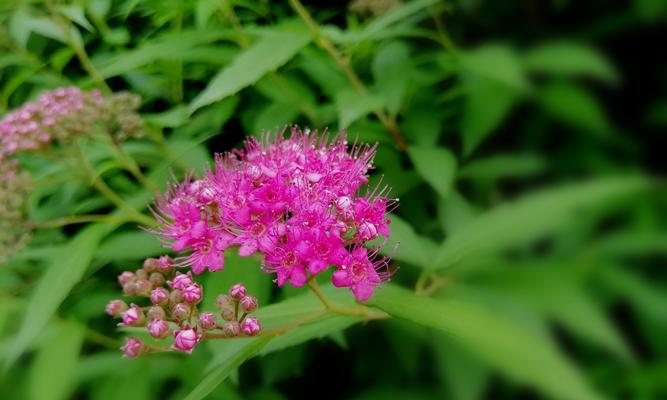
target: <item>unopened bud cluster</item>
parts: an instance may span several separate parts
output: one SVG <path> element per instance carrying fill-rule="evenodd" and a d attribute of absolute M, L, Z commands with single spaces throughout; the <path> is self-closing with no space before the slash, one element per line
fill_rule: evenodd
<path fill-rule="evenodd" d="M 23 208 L 29 192 L 30 184 L 30 178 L 28 174 L 19 170 L 18 163 L 14 160 L 0 160 L 0 263 L 5 262 L 9 255 L 13 254 L 20 249 L 28 237 L 29 233 L 25 223 L 25 215 Z"/>
<path fill-rule="evenodd" d="M 112 300 L 106 307 L 106 313 L 121 320 L 120 326 L 135 327 L 144 327 L 153 338 L 160 340 L 173 337 L 170 349 L 191 353 L 198 343 L 208 338 L 247 336 L 254 336 L 260 333 L 261 325 L 256 318 L 247 316 L 258 308 L 257 298 L 246 293 L 246 288 L 240 284 L 234 285 L 227 294 L 221 294 L 216 299 L 217 313 L 198 310 L 204 294 L 200 284 L 194 281 L 191 274 L 176 272 L 172 259 L 167 256 L 146 259 L 143 267 L 133 272 L 125 271 L 118 276 L 118 281 L 126 296 L 145 298 L 151 303 L 144 306 L 134 303 L 128 304 L 121 300 Z M 153 349 L 137 338 L 130 337 L 122 348 L 127 357 L 136 357 Z"/>

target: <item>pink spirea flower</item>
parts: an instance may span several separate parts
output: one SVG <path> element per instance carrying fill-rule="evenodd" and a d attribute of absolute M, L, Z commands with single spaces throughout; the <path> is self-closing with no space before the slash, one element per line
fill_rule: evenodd
<path fill-rule="evenodd" d="M 195 304 L 200 302 L 202 298 L 202 290 L 200 285 L 193 283 L 185 288 L 183 291 L 183 297 L 186 302 L 191 303 L 195 303 Z"/>
<path fill-rule="evenodd" d="M 362 186 L 367 183 L 376 146 L 348 145 L 344 133 L 329 140 L 326 136 L 293 128 L 289 137 L 282 133 L 247 139 L 244 149 L 216 156 L 215 168 L 200 179 L 186 178 L 183 182 L 172 185 L 154 208 L 160 227 L 155 231 L 167 246 L 185 254 L 177 260 L 180 266 L 190 266 L 196 275 L 206 270 L 215 271 L 224 268 L 224 251 L 232 246 L 238 246 L 239 255 L 244 256 L 261 253 L 263 270 L 275 274 L 277 285 L 303 286 L 309 278 L 333 267 L 335 286 L 350 288 L 358 300 L 366 301 L 378 285 L 389 276 L 387 258 L 377 259 L 377 250 L 361 251 L 368 242 L 390 234 L 388 214 L 397 201 L 386 196 L 387 191 L 383 189 L 362 192 Z M 352 263 L 366 267 L 354 267 L 354 273 L 350 272 Z"/>
<path fill-rule="evenodd" d="M 145 347 L 142 341 L 136 338 L 132 337 L 128 337 L 125 344 L 121 348 L 125 356 L 129 358 L 135 358 L 142 354 Z"/>
<path fill-rule="evenodd" d="M 156 319 L 148 323 L 147 328 L 151 336 L 155 338 L 161 339 L 165 337 L 169 334 L 169 324 L 165 321 L 160 319 Z"/>
<path fill-rule="evenodd" d="M 191 275 L 187 274 L 177 274 L 172 281 L 169 282 L 172 288 L 177 289 L 182 291 L 183 290 L 194 283 Z"/>
<path fill-rule="evenodd" d="M 174 332 L 174 343 L 172 347 L 177 350 L 183 351 L 189 353 L 191 353 L 201 337 L 197 332 L 196 328 L 185 327 L 184 329 L 181 329 Z"/>
<path fill-rule="evenodd" d="M 254 317 L 248 317 L 242 322 L 241 329 L 243 333 L 249 336 L 254 336 L 258 334 L 261 330 L 261 325 L 258 319 Z"/>

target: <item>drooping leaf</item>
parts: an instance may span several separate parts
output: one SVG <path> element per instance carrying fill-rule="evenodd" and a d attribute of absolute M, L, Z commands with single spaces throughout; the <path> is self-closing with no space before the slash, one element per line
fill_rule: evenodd
<path fill-rule="evenodd" d="M 581 43 L 560 41 L 561 42 L 552 42 L 543 44 L 533 49 L 526 54 L 523 61 L 525 65 L 529 70 L 561 76 L 587 76 L 596 78 L 606 82 L 613 83 L 618 80 L 617 72 L 606 58 L 594 48 Z"/>
<path fill-rule="evenodd" d="M 478 304 L 461 300 L 438 300 L 417 296 L 411 292 L 393 285 L 386 285 L 375 294 L 370 303 L 379 307 L 393 316 L 442 331 L 468 351 L 472 353 L 479 359 L 496 368 L 499 372 L 516 381 L 534 386 L 547 395 L 562 399 L 597 399 L 601 398 L 587 383 L 576 367 L 560 353 L 553 343 L 527 331 Z"/>
<path fill-rule="evenodd" d="M 443 148 L 435 147 L 410 146 L 408 150 L 408 154 L 420 175 L 433 187 L 440 197 L 445 198 L 448 196 L 454 181 L 456 170 L 456 158 L 451 152 Z"/>
<path fill-rule="evenodd" d="M 569 83 L 554 83 L 547 86 L 540 91 L 539 98 L 542 105 L 547 112 L 560 121 L 568 125 L 594 135 L 604 135 L 610 132 L 611 126 L 600 104 L 594 96 L 589 92 L 583 88 Z"/>
<path fill-rule="evenodd" d="M 288 61 L 303 47 L 311 40 L 310 36 L 304 33 L 273 32 L 263 36 L 249 48 L 242 51 L 233 61 L 230 65 L 224 68 L 213 78 L 204 91 L 191 102 L 189 109 L 191 113 L 207 105 L 223 99 L 254 83 L 267 73 L 277 69 Z"/>

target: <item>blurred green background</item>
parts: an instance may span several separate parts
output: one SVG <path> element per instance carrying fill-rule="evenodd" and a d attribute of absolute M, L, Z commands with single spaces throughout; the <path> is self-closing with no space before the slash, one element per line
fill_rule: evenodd
<path fill-rule="evenodd" d="M 361 325 L 339 320 L 282 341 L 215 380 L 207 399 L 530 399 L 667 398 L 667 301 L 665 265 L 667 258 L 667 199 L 664 188 L 667 112 L 667 2 L 661 0 L 607 1 L 362 0 L 346 1 L 144 0 L 37 1 L 3 0 L 0 4 L 0 116 L 48 89 L 64 85 L 132 91 L 142 96 L 147 139 L 129 141 L 123 146 L 155 184 L 163 187 L 167 177 L 211 166 L 212 155 L 239 146 L 245 136 L 295 123 L 315 129 L 343 130 L 363 142 L 380 142 L 373 180 L 383 180 L 401 200 L 392 225 L 394 243 L 386 247 L 399 271 L 370 303 L 391 313 L 392 319 Z M 130 223 L 99 231 L 81 225 L 35 230 L 29 245 L 0 268 L 0 399 L 181 399 L 227 362 L 225 347 L 207 346 L 188 356 L 164 353 L 135 360 L 122 359 L 119 350 L 121 334 L 103 311 L 105 303 L 119 294 L 114 278 L 121 270 L 139 268 L 142 258 L 163 253 L 156 240 Z M 35 179 L 27 211 L 32 222 L 85 213 L 112 213 L 113 207 L 80 180 L 68 179 L 64 171 L 35 157 L 22 160 Z M 268 277 L 252 269 L 253 261 L 230 256 L 225 271 L 205 277 L 212 292 L 243 279 L 265 305 L 303 294 L 294 288 L 277 290 Z M 119 195 L 140 208 L 153 198 L 117 167 L 114 154 L 95 141 L 85 144 L 95 169 Z"/>

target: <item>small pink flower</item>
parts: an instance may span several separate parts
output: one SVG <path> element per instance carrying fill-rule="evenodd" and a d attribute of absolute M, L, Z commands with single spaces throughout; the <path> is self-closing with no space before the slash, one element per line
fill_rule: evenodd
<path fill-rule="evenodd" d="M 129 309 L 125 311 L 122 315 L 122 323 L 126 326 L 142 326 L 145 321 L 145 317 L 143 312 L 139 306 L 132 304 Z"/>
<path fill-rule="evenodd" d="M 147 326 L 149 332 L 152 337 L 159 339 L 165 338 L 169 333 L 170 329 L 168 323 L 161 319 L 157 319 L 150 322 Z"/>
<path fill-rule="evenodd" d="M 191 275 L 189 274 L 177 274 L 169 283 L 172 288 L 177 289 L 182 291 L 183 290 L 194 283 Z"/>
<path fill-rule="evenodd" d="M 112 300 L 112 301 L 108 303 L 105 309 L 106 313 L 111 316 L 116 317 L 120 317 L 128 308 L 127 304 L 121 300 Z"/>
<path fill-rule="evenodd" d="M 201 337 L 197 332 L 196 328 L 185 327 L 184 329 L 178 330 L 174 332 L 174 337 L 175 339 L 172 348 L 179 350 L 184 352 L 191 353 L 194 348 L 199 341 Z"/>
<path fill-rule="evenodd" d="M 199 317 L 199 322 L 201 327 L 206 330 L 215 329 L 217 325 L 216 316 L 211 312 L 202 312 Z"/>
<path fill-rule="evenodd" d="M 230 296 L 235 300 L 241 300 L 245 295 L 246 297 L 246 290 L 245 286 L 239 283 L 231 287 L 230 292 Z"/>
<path fill-rule="evenodd" d="M 129 271 L 123 271 L 118 277 L 118 283 L 122 286 L 135 279 L 135 274 Z"/>
<path fill-rule="evenodd" d="M 183 297 L 186 302 L 190 303 L 195 304 L 200 302 L 202 298 L 202 290 L 200 285 L 193 283 L 185 288 L 183 291 Z"/>
<path fill-rule="evenodd" d="M 150 297 L 151 302 L 155 305 L 164 305 L 168 303 L 170 294 L 167 290 L 161 287 L 159 287 L 152 290 Z"/>
<path fill-rule="evenodd" d="M 136 338 L 132 337 L 128 337 L 125 344 L 121 348 L 125 356 L 129 358 L 136 358 L 144 352 L 145 347 L 142 341 Z"/>
<path fill-rule="evenodd" d="M 190 316 L 191 309 L 190 308 L 188 304 L 184 303 L 179 303 L 175 305 L 174 305 L 171 311 L 173 317 L 179 320 L 184 320 Z"/>
<path fill-rule="evenodd" d="M 158 269 L 165 270 L 167 270 L 173 267 L 173 263 L 172 259 L 168 256 L 166 255 L 162 255 L 164 256 L 159 257 L 157 265 Z"/>
<path fill-rule="evenodd" d="M 349 287 L 357 300 L 364 302 L 370 298 L 375 288 L 379 286 L 384 279 L 388 278 L 388 272 L 379 272 L 379 269 L 386 266 L 386 259 L 382 258 L 374 262 L 369 259 L 368 249 L 361 247 L 354 250 L 347 258 L 338 270 L 333 273 L 332 280 L 335 287 Z"/>
<path fill-rule="evenodd" d="M 249 317 L 244 320 L 242 324 L 241 329 L 246 335 L 250 336 L 254 336 L 260 332 L 261 330 L 261 325 L 258 319 L 254 317 Z"/>
<path fill-rule="evenodd" d="M 256 298 L 254 296 L 246 295 L 240 300 L 240 304 L 243 311 L 247 313 L 248 313 L 252 312 L 256 310 L 258 306 L 258 302 Z"/>

